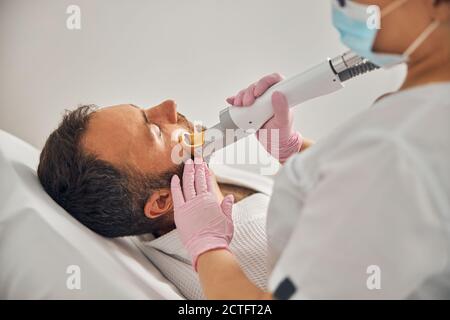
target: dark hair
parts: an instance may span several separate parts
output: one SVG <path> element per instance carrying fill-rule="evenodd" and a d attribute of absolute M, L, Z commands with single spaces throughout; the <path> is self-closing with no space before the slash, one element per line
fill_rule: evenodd
<path fill-rule="evenodd" d="M 83 105 L 72 111 L 66 112 L 58 128 L 49 136 L 41 153 L 37 173 L 40 181 L 46 192 L 62 207 L 80 222 L 98 234 L 108 237 L 115 237 L 141 234 L 146 233 L 155 233 L 173 223 L 166 214 L 154 219 L 149 219 L 144 215 L 143 208 L 146 201 L 153 191 L 159 188 L 166 188 L 170 186 L 170 178 L 175 173 L 179 174 L 180 168 L 175 172 L 168 172 L 159 176 L 142 175 L 131 169 L 120 169 L 83 150 L 80 141 L 87 127 L 90 115 L 98 108 L 94 105 Z"/>

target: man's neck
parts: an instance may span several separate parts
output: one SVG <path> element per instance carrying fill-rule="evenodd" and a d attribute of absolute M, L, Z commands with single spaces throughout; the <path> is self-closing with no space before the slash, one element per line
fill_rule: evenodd
<path fill-rule="evenodd" d="M 221 202 L 224 196 L 229 194 L 233 194 L 236 203 L 249 196 L 257 192 L 252 189 L 232 184 L 224 183 L 218 183 L 214 177 L 215 186 L 218 190 L 218 194 Z M 157 238 L 175 229 L 175 224 L 172 222 L 165 225 L 165 227 L 153 233 L 156 239 Z M 173 216 L 173 213 L 170 214 Z"/>

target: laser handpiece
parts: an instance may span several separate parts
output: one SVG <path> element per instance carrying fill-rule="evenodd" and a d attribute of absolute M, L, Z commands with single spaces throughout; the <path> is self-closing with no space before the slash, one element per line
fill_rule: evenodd
<path fill-rule="evenodd" d="M 274 91 L 280 91 L 285 95 L 291 108 L 309 100 L 332 93 L 344 87 L 343 82 L 379 68 L 379 67 L 350 51 L 324 62 L 290 78 L 284 80 L 271 87 L 261 96 L 255 102 L 252 106 L 244 107 L 230 106 L 220 111 L 219 117 L 220 122 L 200 133 L 200 137 L 196 134 L 185 136 L 185 143 L 197 147 L 202 146 L 202 158 L 208 158 L 213 153 L 257 131 L 274 115 L 271 103 L 271 96 Z"/>

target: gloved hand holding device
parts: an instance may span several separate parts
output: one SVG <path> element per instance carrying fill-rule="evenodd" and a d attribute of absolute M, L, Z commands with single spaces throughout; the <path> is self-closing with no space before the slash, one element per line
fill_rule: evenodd
<path fill-rule="evenodd" d="M 296 153 L 300 150 L 303 140 L 301 134 L 293 130 L 293 116 L 285 96 L 281 92 L 275 91 L 271 97 L 274 116 L 265 123 L 261 129 L 256 132 L 258 140 L 269 153 L 283 163 L 292 155 Z M 227 98 L 227 102 L 234 106 L 248 107 L 252 105 L 258 97 L 259 97 L 275 84 L 284 79 L 281 75 L 276 73 L 266 76 L 252 84 L 247 88 L 242 90 L 235 96 Z M 261 134 L 261 130 L 265 128 L 265 133 Z M 278 135 L 272 131 L 278 129 Z"/>

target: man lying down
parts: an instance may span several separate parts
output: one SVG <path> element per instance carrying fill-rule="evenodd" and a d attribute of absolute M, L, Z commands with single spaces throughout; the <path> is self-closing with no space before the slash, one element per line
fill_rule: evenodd
<path fill-rule="evenodd" d="M 190 260 L 178 237 L 174 222 L 172 197 L 170 190 L 170 179 L 175 173 L 181 178 L 184 164 L 176 165 L 171 161 L 171 149 L 179 142 L 171 136 L 174 131 L 182 129 L 192 132 L 193 126 L 184 116 L 177 112 L 175 101 L 168 100 L 155 107 L 144 109 L 128 104 L 99 109 L 92 105 L 81 106 L 65 115 L 59 126 L 49 137 L 42 151 L 38 168 L 38 177 L 45 190 L 55 201 L 80 222 L 95 232 L 106 237 L 140 236 L 139 246 L 144 253 L 187 299 L 200 299 L 204 298 L 198 277 L 192 268 Z M 233 194 L 235 199 L 233 208 L 234 232 L 231 248 L 237 257 L 244 271 L 254 283 L 264 289 L 267 281 L 265 218 L 269 196 L 252 189 L 228 183 L 219 183 L 215 180 L 215 187 L 220 195 Z"/>

